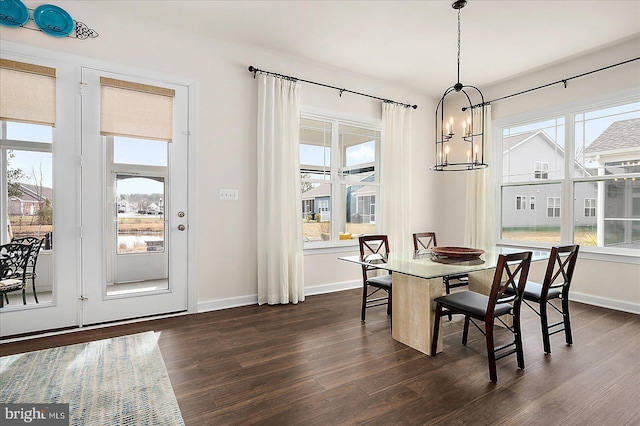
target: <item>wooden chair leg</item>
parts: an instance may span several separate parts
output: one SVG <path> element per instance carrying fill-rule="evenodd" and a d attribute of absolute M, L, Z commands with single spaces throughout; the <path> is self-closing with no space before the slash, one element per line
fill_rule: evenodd
<path fill-rule="evenodd" d="M 543 346 L 545 354 L 551 354 L 551 349 L 549 332 L 547 310 L 547 300 L 541 300 L 539 305 L 541 324 L 541 329 L 543 341 Z"/>
<path fill-rule="evenodd" d="M 571 326 L 569 312 L 569 304 L 568 295 L 562 298 L 562 308 L 564 325 L 565 337 L 567 345 L 573 345 Z"/>
<path fill-rule="evenodd" d="M 23 286 L 22 292 L 23 304 L 25 305 L 27 304 L 26 299 L 26 291 L 24 287 Z"/>
<path fill-rule="evenodd" d="M 367 296 L 368 286 L 365 284 L 363 287 L 362 305 L 361 314 L 361 321 L 365 321 L 366 310 L 366 306 Z"/>
<path fill-rule="evenodd" d="M 525 366 L 523 346 L 522 339 L 520 317 L 519 312 L 513 315 L 513 326 L 515 337 L 516 354 L 517 358 L 517 364 L 520 369 L 524 370 Z"/>
<path fill-rule="evenodd" d="M 392 312 L 392 292 L 390 291 L 388 291 L 387 310 L 387 315 L 389 315 L 390 316 Z"/>
<path fill-rule="evenodd" d="M 36 303 L 39 303 L 36 292 L 35 283 L 35 276 L 33 276 L 32 279 L 32 285 L 33 295 Z"/>
<path fill-rule="evenodd" d="M 493 323 L 485 322 L 486 343 L 488 360 L 490 380 L 494 383 L 497 383 L 497 375 L 496 360 L 494 348 Z"/>
<path fill-rule="evenodd" d="M 0 299 L 0 308 L 3 307 L 4 307 L 5 299 L 7 299 L 7 303 L 8 303 L 8 299 L 5 292 Z"/>
<path fill-rule="evenodd" d="M 435 357 L 437 353 L 437 346 L 439 333 L 439 329 L 441 320 L 442 305 L 438 303 L 436 305 L 434 320 L 434 327 L 431 345 L 431 356 Z"/>
<path fill-rule="evenodd" d="M 463 332 L 462 340 L 462 344 L 465 346 L 467 345 L 468 333 L 469 328 L 469 324 L 470 318 L 467 316 L 465 316 Z"/>

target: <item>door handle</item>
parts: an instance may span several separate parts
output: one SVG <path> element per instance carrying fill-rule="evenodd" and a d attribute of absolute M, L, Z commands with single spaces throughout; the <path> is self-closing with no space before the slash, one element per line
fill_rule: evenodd
<path fill-rule="evenodd" d="M 183 231 L 186 229 L 185 225 L 181 224 L 178 225 L 178 230 Z"/>

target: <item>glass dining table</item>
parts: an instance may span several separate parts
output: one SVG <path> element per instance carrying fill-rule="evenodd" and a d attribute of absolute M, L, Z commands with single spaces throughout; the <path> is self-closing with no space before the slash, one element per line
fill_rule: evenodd
<path fill-rule="evenodd" d="M 363 260 L 360 255 L 338 257 L 339 260 L 350 262 L 361 265 L 365 264 L 383 270 L 391 271 L 393 275 L 392 320 L 392 336 L 395 340 L 431 356 L 431 344 L 434 322 L 435 298 L 444 294 L 443 277 L 452 275 L 469 274 L 469 289 L 484 294 L 488 294 L 500 253 L 501 254 L 529 251 L 522 249 L 492 246 L 494 247 L 477 247 L 485 252 L 473 259 L 443 257 L 435 256 L 430 250 L 402 252 L 391 252 L 387 256 L 379 255 L 369 256 Z M 548 260 L 549 251 L 537 250 L 532 252 L 532 261 Z M 441 333 L 437 351 L 441 351 Z"/>

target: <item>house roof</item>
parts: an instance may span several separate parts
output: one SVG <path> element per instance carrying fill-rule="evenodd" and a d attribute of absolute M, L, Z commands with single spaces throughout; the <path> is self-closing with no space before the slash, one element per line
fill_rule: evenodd
<path fill-rule="evenodd" d="M 539 136 L 555 149 L 563 155 L 564 155 L 564 151 L 563 147 L 559 145 L 549 136 L 542 130 L 526 132 L 503 138 L 503 154 L 504 154 L 513 149 L 528 141 L 533 139 L 535 136 Z"/>
<path fill-rule="evenodd" d="M 616 150 L 624 150 L 636 148 L 640 148 L 640 118 L 617 121 L 613 123 L 585 149 L 585 154 L 595 155 L 597 153 Z"/>
<path fill-rule="evenodd" d="M 320 197 L 326 197 L 330 196 L 331 186 L 327 183 L 323 183 L 309 190 L 302 193 L 302 200 L 312 199 Z"/>

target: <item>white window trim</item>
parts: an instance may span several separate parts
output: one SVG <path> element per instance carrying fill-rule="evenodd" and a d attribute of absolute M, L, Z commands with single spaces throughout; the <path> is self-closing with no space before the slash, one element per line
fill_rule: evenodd
<path fill-rule="evenodd" d="M 534 122 L 554 119 L 560 116 L 570 117 L 583 112 L 587 109 L 601 109 L 638 101 L 638 87 L 615 92 L 599 97 L 554 106 L 546 109 L 498 119 L 492 121 L 493 137 L 495 146 L 502 146 L 502 129 L 527 124 Z M 544 183 L 560 183 L 562 187 L 562 197 L 561 208 L 570 213 L 562 215 L 561 236 L 561 244 L 572 244 L 573 238 L 573 188 L 575 183 L 588 180 L 601 180 L 603 177 L 583 178 L 576 178 L 572 176 L 565 179 L 544 181 Z M 581 258 L 604 261 L 610 261 L 624 263 L 636 263 L 640 257 L 639 250 L 610 247 L 580 246 Z M 500 226 L 497 226 L 495 237 L 498 245 L 503 246 L 523 248 L 549 248 L 552 244 L 540 243 L 529 241 L 506 240 L 500 238 Z M 502 183 L 502 150 L 498 149 L 494 152 L 493 161 L 497 169 L 495 173 L 495 191 L 496 199 L 500 200 L 502 187 L 516 185 L 508 183 Z M 565 141 L 573 141 L 575 132 L 572 118 L 569 123 L 565 121 Z M 571 170 L 575 158 L 574 149 L 566 150 L 565 161 L 565 170 Z M 541 180 L 534 179 L 530 182 L 518 182 L 517 185 L 527 184 L 540 184 Z M 640 174 L 624 175 L 637 178 Z M 499 210 L 497 214 L 501 218 Z"/>
<path fill-rule="evenodd" d="M 529 210 L 531 210 L 531 211 L 535 210 L 536 200 L 536 196 L 530 196 L 529 203 Z"/>
<path fill-rule="evenodd" d="M 527 209 L 527 203 L 528 205 L 527 197 L 522 195 L 516 195 L 515 198 L 515 210 L 518 211 L 526 211 Z M 524 208 L 519 208 L 521 206 Z"/>
<path fill-rule="evenodd" d="M 537 180 L 548 180 L 549 178 L 549 163 L 547 162 L 538 161 L 534 161 L 534 179 Z M 538 174 L 542 175 L 539 177 L 535 176 Z M 543 173 L 546 176 L 542 177 Z"/>
<path fill-rule="evenodd" d="M 561 197 L 547 197 L 547 202 L 546 217 L 549 218 L 561 218 L 562 216 L 562 206 Z M 549 216 L 549 209 L 553 209 L 554 213 L 554 215 Z M 555 214 L 555 210 L 559 208 L 559 212 L 557 216 Z M 557 205 L 555 201 L 555 200 L 558 200 Z M 554 203 L 550 203 L 553 199 Z"/>
<path fill-rule="evenodd" d="M 356 115 L 325 109 L 307 105 L 301 105 L 301 117 L 325 121 L 336 121 L 346 125 L 350 125 L 372 130 L 382 131 L 382 119 Z M 313 241 L 304 243 L 304 255 L 311 254 L 338 253 L 358 251 L 358 240 L 354 239 L 346 240 L 334 240 L 325 241 Z M 337 170 L 332 170 L 331 173 L 336 173 L 336 179 L 326 180 L 314 180 L 320 183 L 332 183 L 331 198 L 332 196 L 331 211 L 332 216 L 342 209 L 344 202 L 340 197 L 338 185 L 332 184 L 339 182 L 337 178 Z M 332 235 L 339 235 L 340 227 L 338 221 L 332 219 Z M 380 165 L 380 146 L 375 154 L 378 160 L 377 171 L 379 176 Z M 331 157 L 340 155 L 337 149 L 331 149 Z M 375 186 L 379 186 L 379 182 L 372 182 L 367 185 Z M 338 138 L 337 132 L 333 133 L 332 138 Z M 340 162 L 336 160 L 336 165 Z"/>
<path fill-rule="evenodd" d="M 597 211 L 596 202 L 597 198 L 584 198 L 584 203 L 583 215 L 585 218 L 590 217 L 596 217 L 596 209 Z M 588 208 L 589 212 L 593 211 L 593 215 L 589 214 L 589 215 L 584 214 L 584 212 L 585 214 Z M 593 204 L 590 202 L 593 201 Z M 586 205 L 589 204 L 588 206 Z"/>

